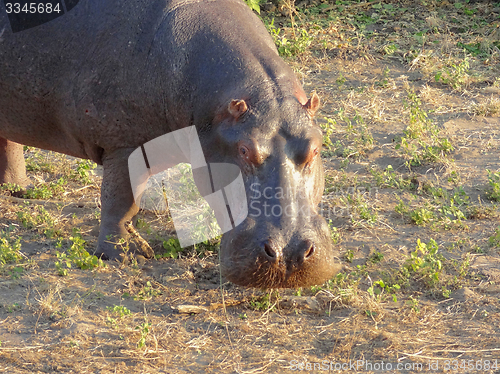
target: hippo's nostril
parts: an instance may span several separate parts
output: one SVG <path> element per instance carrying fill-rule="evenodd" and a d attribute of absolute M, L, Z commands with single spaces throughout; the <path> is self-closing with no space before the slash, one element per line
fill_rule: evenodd
<path fill-rule="evenodd" d="M 266 242 L 264 245 L 264 250 L 268 257 L 272 259 L 275 259 L 276 257 L 276 252 L 272 249 L 270 244 Z"/>
<path fill-rule="evenodd" d="M 314 245 L 315 244 L 311 244 L 309 248 L 304 254 L 304 259 L 307 259 L 313 256 L 315 250 Z"/>

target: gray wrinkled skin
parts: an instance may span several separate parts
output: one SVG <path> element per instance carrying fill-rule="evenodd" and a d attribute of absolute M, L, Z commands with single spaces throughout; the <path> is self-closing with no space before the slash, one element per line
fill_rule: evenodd
<path fill-rule="evenodd" d="M 80 0 L 79 4 L 67 14 L 41 26 L 12 34 L 4 9 L 0 9 L 0 182 L 27 183 L 20 143 L 93 160 L 104 167 L 102 190 L 102 218 L 97 253 L 107 258 L 117 258 L 119 253 L 105 238 L 128 236 L 123 224 L 137 215 L 128 177 L 127 158 L 134 149 L 148 141 L 171 131 L 193 125 L 197 127 L 207 162 L 227 162 L 236 164 L 242 169 L 249 204 L 289 207 L 289 214 L 268 217 L 255 211 L 239 226 L 223 236 L 221 247 L 222 271 L 228 279 L 240 285 L 271 288 L 304 286 L 322 283 L 336 272 L 328 227 L 316 210 L 323 191 L 323 172 L 320 158 L 321 132 L 311 120 L 320 103 L 315 94 L 309 101 L 292 71 L 279 57 L 273 42 L 259 19 L 241 1 Z M 256 187 L 293 191 L 285 197 L 257 197 Z"/>

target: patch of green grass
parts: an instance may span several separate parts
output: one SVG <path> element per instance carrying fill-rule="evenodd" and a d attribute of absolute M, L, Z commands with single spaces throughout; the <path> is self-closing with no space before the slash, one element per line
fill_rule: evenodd
<path fill-rule="evenodd" d="M 421 107 L 421 100 L 414 92 L 410 90 L 404 103 L 405 108 L 409 110 L 409 124 L 404 132 L 404 136 L 400 137 L 396 142 L 395 149 L 399 151 L 405 158 L 407 167 L 411 170 L 411 166 L 418 166 L 430 163 L 439 163 L 446 164 L 450 163 L 448 155 L 454 148 L 449 139 L 440 136 L 440 129 L 428 118 L 428 114 Z"/>
<path fill-rule="evenodd" d="M 162 294 L 161 290 L 154 288 L 150 281 L 147 281 L 145 285 L 137 293 L 134 297 L 134 300 L 149 300 Z"/>
<path fill-rule="evenodd" d="M 149 334 L 151 326 L 151 323 L 147 322 L 146 318 L 144 322 L 140 325 L 136 326 L 135 329 L 139 331 L 140 335 L 140 338 L 137 344 L 137 348 L 140 349 L 144 348 L 146 344 L 146 340 Z"/>
<path fill-rule="evenodd" d="M 276 304 L 272 302 L 273 295 L 278 300 L 279 296 L 277 292 L 276 292 L 270 291 L 272 292 L 267 292 L 262 296 L 257 297 L 253 297 L 250 301 L 250 306 L 255 310 L 265 311 L 274 309 L 275 305 Z"/>
<path fill-rule="evenodd" d="M 335 130 L 336 121 L 333 119 L 328 117 L 324 117 L 325 122 L 327 123 L 320 123 L 320 127 L 322 128 L 323 134 L 323 146 L 327 148 L 325 149 L 330 149 L 333 145 L 331 138 Z"/>
<path fill-rule="evenodd" d="M 387 188 L 387 187 L 405 190 L 410 190 L 416 188 L 412 180 L 411 176 L 404 178 L 401 173 L 396 173 L 393 168 L 392 165 L 388 165 L 384 171 L 374 168 L 370 169 L 370 172 L 375 179 L 376 183 L 378 187 Z"/>
<path fill-rule="evenodd" d="M 379 280 L 374 282 L 367 290 L 368 294 L 374 298 L 379 301 L 383 300 L 384 293 L 391 295 L 393 301 L 397 303 L 397 297 L 396 292 L 400 290 L 400 285 L 396 284 L 392 285 L 386 284 L 383 280 Z"/>
<path fill-rule="evenodd" d="M 274 24 L 274 18 L 269 22 L 264 22 L 276 45 L 280 56 L 291 58 L 304 54 L 308 49 L 312 41 L 312 37 L 310 37 L 306 29 L 302 28 L 296 29 L 293 27 L 291 28 L 292 34 L 287 38 L 285 31 L 280 28 L 277 28 Z"/>
<path fill-rule="evenodd" d="M 487 192 L 488 197 L 492 200 L 496 201 L 500 201 L 500 171 L 494 172 L 487 170 L 488 176 L 488 181 L 490 188 Z"/>
<path fill-rule="evenodd" d="M 453 89 L 458 91 L 466 88 L 469 84 L 470 79 L 469 68 L 469 60 L 466 55 L 461 62 L 457 63 L 452 62 L 441 70 L 437 71 L 434 76 L 435 81 L 442 84 L 450 86 Z"/>
<path fill-rule="evenodd" d="M 260 4 L 264 1 L 262 0 L 244 0 L 245 2 L 249 7 L 251 9 L 259 14 L 260 14 Z"/>
<path fill-rule="evenodd" d="M 23 189 L 21 186 L 14 183 L 5 183 L 0 185 L 0 191 L 5 191 L 13 193 L 16 193 L 22 191 Z"/>
<path fill-rule="evenodd" d="M 16 214 L 18 218 L 26 229 L 35 230 L 42 234 L 48 238 L 56 237 L 61 236 L 62 232 L 58 227 L 58 220 L 51 215 L 42 205 L 36 205 L 35 207 L 31 208 L 28 206 L 19 210 Z"/>
<path fill-rule="evenodd" d="M 409 276 L 407 277 L 414 276 L 417 281 L 422 281 L 428 288 L 432 288 L 437 285 L 441 272 L 442 274 L 443 266 L 442 261 L 444 260 L 443 256 L 438 253 L 439 248 L 435 240 L 432 239 L 426 244 L 422 242 L 418 238 L 416 250 L 410 253 L 410 257 L 405 262 L 403 269 L 404 273 Z"/>
<path fill-rule="evenodd" d="M 353 194 L 348 194 L 346 197 L 342 199 L 346 205 L 348 205 L 354 214 L 352 216 L 353 223 L 356 224 L 356 220 L 360 219 L 371 225 L 375 224 L 378 219 L 378 215 L 377 211 L 370 207 L 369 207 L 367 202 L 363 195 L 358 193 Z"/>
<path fill-rule="evenodd" d="M 430 210 L 425 208 L 419 208 L 410 212 L 410 217 L 413 222 L 417 225 L 419 226 L 423 226 L 435 220 L 436 216 L 433 211 Z"/>
<path fill-rule="evenodd" d="M 27 171 L 38 172 L 55 173 L 56 165 L 48 159 L 47 154 L 38 149 L 31 148 L 27 158 L 25 159 L 26 167 Z"/>
<path fill-rule="evenodd" d="M 12 263 L 17 263 L 23 259 L 22 255 L 20 251 L 21 247 L 20 238 L 15 239 L 11 238 L 8 232 L 0 231 L 0 267 L 7 264 Z"/>
<path fill-rule="evenodd" d="M 93 174 L 93 171 L 97 166 L 98 165 L 90 160 L 79 160 L 75 163 L 77 164 L 76 169 L 72 176 L 73 178 L 74 179 L 86 185 L 91 183 L 91 180 L 90 175 Z"/>
<path fill-rule="evenodd" d="M 432 225 L 433 228 L 443 227 L 447 229 L 454 228 L 466 228 L 464 222 L 469 214 L 470 209 L 469 202 L 469 197 L 461 187 L 448 191 L 442 188 L 437 188 L 425 185 L 420 193 L 424 195 L 424 206 L 412 209 L 400 199 L 395 208 L 395 211 L 410 218 L 414 224 L 421 226 Z"/>
<path fill-rule="evenodd" d="M 118 306 L 116 305 L 112 307 L 110 306 L 109 305 L 106 309 L 113 315 L 107 317 L 107 323 L 111 325 L 113 328 L 117 328 L 120 320 L 121 320 L 126 316 L 131 314 L 131 311 L 127 308 L 123 306 Z"/>
<path fill-rule="evenodd" d="M 488 239 L 489 244 L 494 247 L 499 248 L 500 248 L 500 225 L 495 231 L 493 235 Z"/>
<path fill-rule="evenodd" d="M 28 199 L 42 199 L 44 200 L 60 195 L 65 192 L 65 187 L 67 184 L 67 180 L 64 178 L 60 178 L 55 182 L 51 182 L 39 185 L 31 189 L 26 190 L 24 197 Z"/>
<path fill-rule="evenodd" d="M 329 220 L 330 236 L 333 243 L 333 244 L 337 244 L 339 243 L 341 239 L 341 235 L 337 227 L 333 226 L 332 222 L 333 221 Z"/>
<path fill-rule="evenodd" d="M 335 277 L 328 281 L 326 283 L 327 288 L 335 294 L 339 295 L 344 303 L 348 303 L 353 297 L 357 295 L 358 286 L 362 276 L 359 271 L 354 271 L 347 273 L 339 272 Z"/>
<path fill-rule="evenodd" d="M 93 269 L 107 266 L 104 262 L 95 255 L 91 255 L 85 250 L 86 242 L 77 231 L 69 238 L 72 243 L 67 252 L 62 252 L 56 251 L 56 255 L 58 259 L 55 263 L 56 270 L 60 276 L 65 276 L 68 274 L 68 270 L 74 265 L 82 270 Z"/>

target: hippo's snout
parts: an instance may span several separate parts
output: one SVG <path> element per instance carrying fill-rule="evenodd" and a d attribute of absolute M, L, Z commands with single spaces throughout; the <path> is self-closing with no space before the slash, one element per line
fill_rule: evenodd
<path fill-rule="evenodd" d="M 304 287 L 323 283 L 332 277 L 339 270 L 339 265 L 334 259 L 334 253 L 331 243 L 328 226 L 322 217 L 318 216 L 312 218 L 309 224 L 304 224 L 291 230 L 285 230 L 267 225 L 265 230 L 258 222 L 249 218 L 239 227 L 223 236 L 221 247 L 221 269 L 224 276 L 233 283 L 248 287 L 271 288 L 289 288 Z"/>
<path fill-rule="evenodd" d="M 310 240 L 304 240 L 294 247 L 288 250 L 284 250 L 279 245 L 275 245 L 273 241 L 270 239 L 265 241 L 262 247 L 263 249 L 263 254 L 266 259 L 275 266 L 284 266 L 284 270 L 286 270 L 287 278 L 295 271 L 301 267 L 307 261 L 314 255 L 314 243 Z"/>

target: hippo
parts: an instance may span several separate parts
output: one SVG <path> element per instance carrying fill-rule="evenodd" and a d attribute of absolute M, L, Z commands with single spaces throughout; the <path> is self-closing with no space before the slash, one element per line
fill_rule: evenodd
<path fill-rule="evenodd" d="M 0 183 L 28 184 L 24 165 L 23 144 L 91 160 L 103 166 L 101 193 L 101 225 L 95 254 L 105 259 L 118 259 L 121 251 L 115 247 L 116 239 L 128 237 L 127 227 L 139 211 L 131 190 L 127 160 L 130 154 L 143 144 L 164 134 L 191 126 L 196 128 L 206 161 L 212 163 L 231 163 L 240 168 L 248 201 L 248 216 L 241 224 L 223 235 L 220 246 L 221 270 L 226 279 L 240 286 L 267 288 L 292 288 L 320 284 L 331 278 L 338 269 L 328 225 L 317 209 L 325 186 L 321 156 L 322 134 L 313 118 L 321 103 L 315 92 L 308 98 L 292 70 L 280 57 L 273 41 L 259 18 L 241 0 L 80 0 L 71 11 L 46 23 L 17 32 L 13 31 L 2 3 L 0 7 Z"/>

